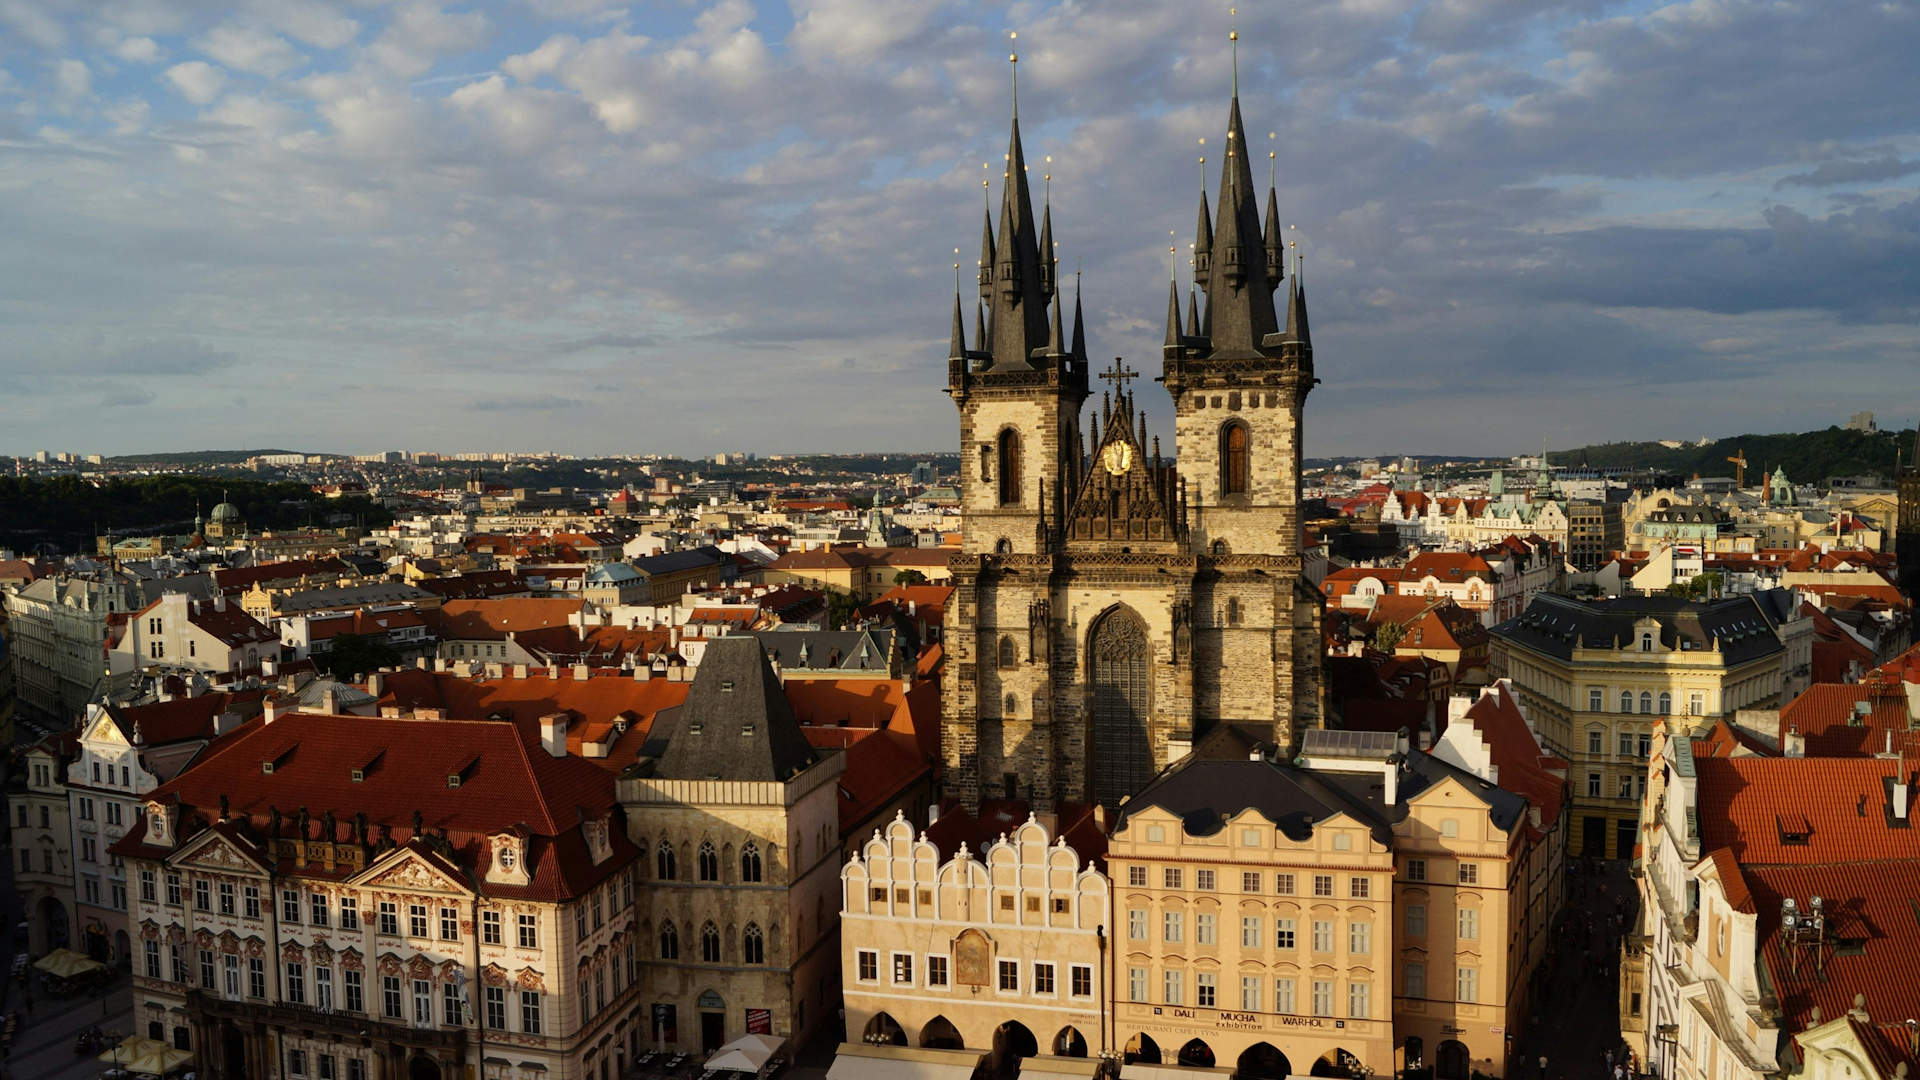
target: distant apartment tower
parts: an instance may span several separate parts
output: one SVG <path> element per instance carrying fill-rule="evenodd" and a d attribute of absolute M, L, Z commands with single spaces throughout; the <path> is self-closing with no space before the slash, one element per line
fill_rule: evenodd
<path fill-rule="evenodd" d="M 1863 410 L 1852 415 L 1846 425 L 1846 429 L 1868 433 L 1873 433 L 1878 431 L 1873 412 Z"/>
<path fill-rule="evenodd" d="M 1581 571 L 1595 571 L 1607 562 L 1613 552 L 1625 547 L 1624 505 L 1618 502 L 1590 499 L 1573 499 L 1568 505 L 1568 559 Z"/>
<path fill-rule="evenodd" d="M 916 486 L 932 486 L 938 483 L 939 471 L 936 465 L 930 461 L 916 462 L 912 469 L 911 478 L 912 484 Z"/>

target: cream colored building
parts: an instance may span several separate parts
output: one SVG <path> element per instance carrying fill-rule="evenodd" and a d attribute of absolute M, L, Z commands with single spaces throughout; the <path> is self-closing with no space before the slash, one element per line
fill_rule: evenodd
<path fill-rule="evenodd" d="M 1082 1061 L 1087 1076 L 1110 1045 L 1102 1018 L 1106 987 L 1110 882 L 1094 863 L 1033 816 L 988 844 L 984 854 L 973 851 L 973 820 L 958 811 L 923 832 L 901 816 L 876 833 L 842 869 L 841 949 L 848 1040 L 901 1046 L 978 1052 L 1001 1074 L 1011 1073 L 1017 1058 L 1044 1056 Z"/>
<path fill-rule="evenodd" d="M 1572 764 L 1574 855 L 1630 859 L 1638 833 L 1653 733 L 1660 719 L 1694 732 L 1743 708 L 1776 708 L 1789 659 L 1773 608 L 1749 595 L 1699 603 L 1668 596 L 1628 597 L 1589 603 L 1547 595 L 1536 599 L 1523 615 L 1494 628 L 1494 667 L 1512 679 L 1520 703 L 1548 748 Z"/>
<path fill-rule="evenodd" d="M 35 955 L 72 944 L 73 910 L 75 880 L 66 767 L 80 745 L 72 732 L 58 732 L 30 745 L 18 767 L 8 791 L 12 831 L 9 845 L 14 887 L 19 895 L 22 917 L 29 927 L 27 950 Z"/>

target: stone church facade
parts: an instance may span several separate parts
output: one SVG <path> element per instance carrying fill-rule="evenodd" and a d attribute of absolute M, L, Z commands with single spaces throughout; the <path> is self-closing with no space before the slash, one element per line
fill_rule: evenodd
<path fill-rule="evenodd" d="M 1321 594 L 1301 577 L 1300 460 L 1302 403 L 1315 381 L 1303 288 L 1289 270 L 1271 188 L 1263 227 L 1236 96 L 1232 104 L 1216 217 L 1201 194 L 1194 275 L 1205 300 L 1190 295 L 1184 324 L 1175 286 L 1170 293 L 1161 382 L 1175 401 L 1175 463 L 1149 434 L 1121 360 L 1097 376 L 1110 384 L 1082 424 L 1093 389 L 1078 297 L 1067 336 L 1048 207 L 1033 215 L 1017 119 L 1012 128 L 999 221 L 984 225 L 972 348 L 956 295 L 947 385 L 960 413 L 965 542 L 950 563 L 956 594 L 947 619 L 943 744 L 948 790 L 973 809 L 982 797 L 1021 797 L 1046 810 L 1061 801 L 1117 805 L 1168 763 L 1169 751 L 1228 723 L 1288 751 L 1322 717 Z"/>

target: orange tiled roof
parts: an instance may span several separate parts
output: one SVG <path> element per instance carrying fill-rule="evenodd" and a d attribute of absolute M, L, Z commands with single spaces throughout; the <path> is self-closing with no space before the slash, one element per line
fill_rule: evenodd
<path fill-rule="evenodd" d="M 1696 760 L 1697 804 L 1701 849 L 1731 848 L 1744 865 L 1765 864 L 1794 865 L 1896 859 L 1920 859 L 1920 828 L 1888 826 L 1888 781 L 1911 767 L 1899 760 L 1867 758 L 1796 758 L 1749 756 Z M 1789 834 L 1801 831 L 1789 820 L 1797 815 L 1806 819 L 1805 841 Z"/>

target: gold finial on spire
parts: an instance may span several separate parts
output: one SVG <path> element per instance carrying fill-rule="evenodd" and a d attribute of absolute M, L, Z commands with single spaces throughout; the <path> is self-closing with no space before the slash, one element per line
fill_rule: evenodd
<path fill-rule="evenodd" d="M 1012 88 L 1012 111 L 1013 119 L 1017 122 L 1018 115 L 1017 102 L 1017 66 L 1018 60 L 1017 51 L 1010 53 L 1009 58 L 1010 64 Z M 1017 32 L 1010 30 L 1009 37 L 1010 41 L 1017 39 Z"/>
<path fill-rule="evenodd" d="M 1274 150 L 1270 149 L 1269 153 L 1270 169 L 1270 177 L 1269 186 L 1271 190 L 1275 185 L 1275 166 L 1276 154 Z M 1269 132 L 1270 147 L 1277 136 L 1277 133 Z"/>
<path fill-rule="evenodd" d="M 1051 179 L 1050 166 L 1052 159 L 1050 155 L 1045 157 L 1045 162 L 1049 167 L 1043 176 L 1046 185 L 1045 190 L 1045 200 L 1046 204 L 1050 205 L 1050 183 Z"/>
<path fill-rule="evenodd" d="M 1230 39 L 1232 54 L 1232 77 L 1233 97 L 1237 98 L 1238 90 L 1237 59 L 1237 8 L 1230 8 L 1230 16 L 1232 20 L 1230 24 Z"/>
<path fill-rule="evenodd" d="M 1177 264 L 1176 260 L 1177 252 L 1177 246 L 1170 243 L 1169 256 L 1170 280 L 1177 282 Z M 1176 235 L 1175 230 L 1169 230 L 1170 239 Z"/>
<path fill-rule="evenodd" d="M 953 264 L 956 296 L 960 291 L 960 274 L 959 276 L 960 263 L 958 260 L 961 250 L 957 247 L 953 249 L 956 261 Z"/>
<path fill-rule="evenodd" d="M 1204 152 L 1204 148 L 1206 141 L 1204 136 L 1197 141 L 1203 150 L 1199 159 L 1201 182 L 1201 191 L 1204 196 L 1207 187 L 1206 172 L 1205 166 L 1206 160 Z"/>

